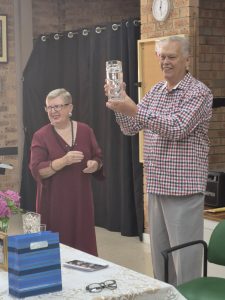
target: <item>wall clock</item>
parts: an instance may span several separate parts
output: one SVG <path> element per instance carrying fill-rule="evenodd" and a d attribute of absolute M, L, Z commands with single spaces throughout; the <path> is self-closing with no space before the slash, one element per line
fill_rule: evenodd
<path fill-rule="evenodd" d="M 171 10 L 171 1 L 169 0 L 153 0 L 152 9 L 152 13 L 154 18 L 158 21 L 165 21 L 168 17 Z"/>

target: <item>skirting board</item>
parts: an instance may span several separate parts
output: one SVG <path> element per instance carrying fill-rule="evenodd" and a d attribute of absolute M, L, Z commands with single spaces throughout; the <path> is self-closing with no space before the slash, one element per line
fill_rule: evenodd
<path fill-rule="evenodd" d="M 143 242 L 147 244 L 150 244 L 150 238 L 148 233 L 143 233 Z"/>

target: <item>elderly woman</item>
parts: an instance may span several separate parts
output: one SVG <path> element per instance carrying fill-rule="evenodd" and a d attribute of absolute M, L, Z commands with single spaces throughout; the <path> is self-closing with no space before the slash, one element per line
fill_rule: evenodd
<path fill-rule="evenodd" d="M 96 239 L 95 234 L 94 214 L 91 181 L 91 174 L 100 179 L 104 178 L 102 167 L 102 154 L 92 129 L 86 124 L 71 120 L 73 107 L 71 94 L 64 89 L 57 89 L 52 91 L 47 95 L 46 102 L 46 110 L 50 123 L 41 128 L 34 134 L 31 147 L 31 155 L 29 167 L 37 183 L 37 191 L 36 204 L 37 212 L 41 214 L 42 222 L 46 224 L 48 230 L 59 232 L 60 238 L 60 242 L 70 246 L 89 253 L 93 255 L 97 255 Z"/>

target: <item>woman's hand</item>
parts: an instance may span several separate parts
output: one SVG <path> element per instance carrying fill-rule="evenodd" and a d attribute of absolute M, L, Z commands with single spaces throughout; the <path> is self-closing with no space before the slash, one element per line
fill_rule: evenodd
<path fill-rule="evenodd" d="M 78 163 L 82 161 L 84 159 L 84 155 L 83 152 L 79 151 L 69 151 L 63 158 L 65 166 L 66 165 L 70 165 L 74 163 Z"/>
<path fill-rule="evenodd" d="M 85 173 L 93 173 L 98 170 L 98 162 L 95 160 L 88 160 L 87 163 L 87 168 L 86 168 L 82 171 Z"/>

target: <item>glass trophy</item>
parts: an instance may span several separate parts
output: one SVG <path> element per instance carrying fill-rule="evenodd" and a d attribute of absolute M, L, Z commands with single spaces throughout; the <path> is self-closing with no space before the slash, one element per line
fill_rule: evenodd
<path fill-rule="evenodd" d="M 106 74 L 107 84 L 109 85 L 108 94 L 108 99 L 122 99 L 123 83 L 123 77 L 122 66 L 122 62 L 117 60 L 111 60 L 106 62 Z"/>

